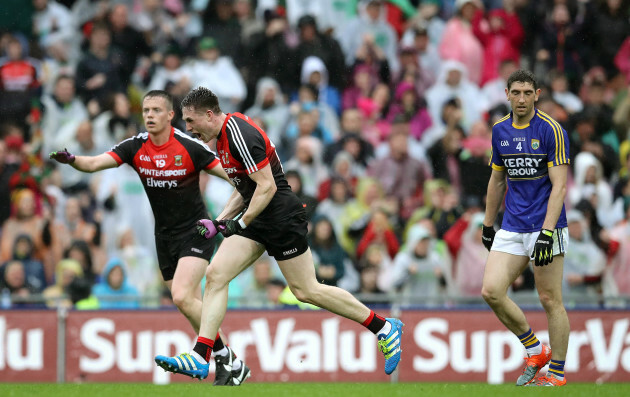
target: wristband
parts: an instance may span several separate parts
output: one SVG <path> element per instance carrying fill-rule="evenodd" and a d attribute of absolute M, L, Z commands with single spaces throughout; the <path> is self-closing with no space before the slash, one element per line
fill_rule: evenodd
<path fill-rule="evenodd" d="M 242 229 L 245 229 L 247 226 L 243 220 L 242 218 L 240 219 L 239 219 L 238 223 Z"/>
<path fill-rule="evenodd" d="M 541 232 L 546 235 L 550 237 L 552 237 L 553 236 L 553 232 L 547 229 L 542 229 Z"/>

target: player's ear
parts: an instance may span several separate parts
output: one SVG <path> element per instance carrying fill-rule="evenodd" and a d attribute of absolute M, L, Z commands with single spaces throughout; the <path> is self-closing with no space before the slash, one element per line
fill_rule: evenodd
<path fill-rule="evenodd" d="M 506 98 L 509 100 L 509 91 L 507 87 L 505 89 Z"/>

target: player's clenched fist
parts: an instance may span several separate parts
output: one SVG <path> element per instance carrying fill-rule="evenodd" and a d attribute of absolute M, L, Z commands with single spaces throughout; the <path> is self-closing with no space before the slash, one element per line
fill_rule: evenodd
<path fill-rule="evenodd" d="M 496 232 L 492 226 L 488 226 L 482 225 L 482 240 L 483 244 L 487 249 L 490 252 L 493 242 Z"/>
<path fill-rule="evenodd" d="M 551 263 L 553 260 L 553 232 L 544 228 L 540 233 L 535 243 L 533 257 L 535 266 L 544 266 Z"/>
<path fill-rule="evenodd" d="M 218 221 L 219 226 L 219 230 L 226 238 L 231 236 L 235 234 L 240 234 L 241 231 L 245 229 L 245 223 L 241 220 L 226 219 Z"/>
<path fill-rule="evenodd" d="M 49 155 L 49 158 L 63 164 L 72 164 L 75 160 L 75 155 L 74 155 L 70 153 L 64 147 L 64 150 L 60 151 L 51 152 Z"/>
<path fill-rule="evenodd" d="M 197 229 L 198 233 L 202 235 L 206 239 L 210 239 L 214 237 L 219 231 L 219 226 L 217 221 L 208 219 L 197 220 Z"/>

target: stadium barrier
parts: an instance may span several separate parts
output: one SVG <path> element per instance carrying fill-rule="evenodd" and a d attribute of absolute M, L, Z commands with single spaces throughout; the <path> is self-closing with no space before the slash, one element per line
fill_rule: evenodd
<path fill-rule="evenodd" d="M 502 326 L 490 310 L 393 310 L 405 323 L 402 362 L 392 378 L 384 375 L 382 358 L 371 333 L 359 325 L 322 311 L 274 310 L 229 310 L 223 328 L 233 349 L 253 370 L 252 382 L 381 382 L 396 381 L 407 382 L 438 381 L 512 383 L 522 368 L 524 351 L 518 340 Z M 107 311 L 80 311 L 54 310 L 5 310 L 0 313 L 0 382 L 152 382 L 157 384 L 192 381 L 188 378 L 165 373 L 154 364 L 153 357 L 157 354 L 173 354 L 189 350 L 195 341 L 190 326 L 181 314 L 173 310 Z M 570 310 L 569 315 L 572 328 L 565 370 L 571 382 L 630 382 L 630 313 L 625 310 Z M 539 339 L 548 342 L 545 313 L 538 309 L 526 313 Z"/>

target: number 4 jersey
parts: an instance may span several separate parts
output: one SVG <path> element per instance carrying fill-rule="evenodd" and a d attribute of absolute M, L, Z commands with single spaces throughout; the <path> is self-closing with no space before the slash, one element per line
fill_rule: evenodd
<path fill-rule="evenodd" d="M 199 183 L 199 174 L 201 170 L 209 170 L 220 164 L 214 153 L 201 141 L 193 138 L 172 127 L 169 139 L 165 144 L 158 146 L 153 143 L 146 132 L 125 140 L 115 146 L 107 153 L 115 159 L 118 164 L 126 163 L 132 166 L 139 175 L 150 202 L 155 219 L 155 234 L 159 236 L 175 236 L 187 233 L 193 230 L 196 220 L 209 217 L 201 195 Z"/>
<path fill-rule="evenodd" d="M 494 170 L 506 171 L 508 188 L 505 200 L 506 209 L 501 228 L 510 232 L 526 233 L 538 231 L 542 228 L 547 210 L 547 205 L 552 187 L 548 171 L 551 167 L 570 163 L 568 134 L 558 123 L 545 113 L 535 109 L 535 115 L 527 126 L 514 126 L 511 113 L 499 120 L 492 128 L 492 153 L 490 164 Z M 564 205 L 556 227 L 561 228 L 567 225 Z"/>

